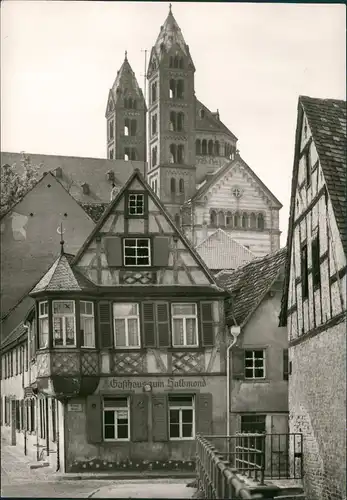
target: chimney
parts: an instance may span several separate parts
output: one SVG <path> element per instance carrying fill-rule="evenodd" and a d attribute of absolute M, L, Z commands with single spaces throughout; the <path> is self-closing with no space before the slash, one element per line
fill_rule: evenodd
<path fill-rule="evenodd" d="M 55 171 L 55 176 L 58 178 L 62 178 L 63 172 L 62 173 L 62 169 L 61 167 L 57 167 Z"/>
<path fill-rule="evenodd" d="M 114 172 L 113 170 L 109 170 L 106 175 L 107 175 L 107 179 L 111 182 L 114 182 L 115 178 Z"/>
<path fill-rule="evenodd" d="M 90 192 L 90 188 L 88 183 L 84 182 L 81 186 L 83 190 L 83 193 L 88 195 Z"/>
<path fill-rule="evenodd" d="M 220 120 L 220 116 L 218 108 L 216 112 L 216 117 L 219 122 Z"/>

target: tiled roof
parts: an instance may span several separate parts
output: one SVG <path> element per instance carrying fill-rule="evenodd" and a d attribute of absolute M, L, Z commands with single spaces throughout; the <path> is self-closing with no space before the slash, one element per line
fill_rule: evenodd
<path fill-rule="evenodd" d="M 224 174 L 233 168 L 236 164 L 240 163 L 242 166 L 258 184 L 261 189 L 272 199 L 272 201 L 278 208 L 282 208 L 282 204 L 266 186 L 255 173 L 246 163 L 238 153 L 234 159 L 226 163 L 216 171 L 214 175 L 206 175 L 206 181 L 201 186 L 195 193 L 189 201 L 185 202 L 188 204 L 199 199 L 203 194 L 207 192 L 209 188 L 215 184 Z"/>
<path fill-rule="evenodd" d="M 108 203 L 81 203 L 81 206 L 90 217 L 95 223 L 100 219 L 106 209 L 108 205 Z"/>
<path fill-rule="evenodd" d="M 27 330 L 24 326 L 24 322 L 20 322 L 17 326 L 5 339 L 1 344 L 1 351 L 13 342 L 20 338 L 21 336 L 27 332 Z"/>
<path fill-rule="evenodd" d="M 230 269 L 234 270 L 254 259 L 255 255 L 248 249 L 236 241 L 228 234 L 226 232 L 219 228 L 207 238 L 198 245 L 196 246 L 196 250 L 204 261 L 210 270 L 223 269 Z"/>
<path fill-rule="evenodd" d="M 30 293 L 31 294 L 37 293 L 43 291 L 82 291 L 82 290 L 94 288 L 92 283 L 79 273 L 71 268 L 70 263 L 73 257 L 62 253 L 47 272 L 41 279 Z"/>
<path fill-rule="evenodd" d="M 340 234 L 346 256 L 347 256 L 347 208 L 346 195 L 347 175 L 346 154 L 347 148 L 346 125 L 346 102 L 341 100 L 310 98 L 312 97 L 301 96 L 299 101 L 302 105 L 307 117 L 308 122 L 318 154 L 327 187 L 331 200 L 337 224 Z"/>
<path fill-rule="evenodd" d="M 184 54 L 188 56 L 188 50 L 183 35 L 179 26 L 172 13 L 171 7 L 169 13 L 164 23 L 161 27 L 158 37 L 154 46 L 155 51 L 159 60 L 162 58 L 165 53 L 164 48 L 168 53 L 174 45 L 178 45 Z"/>
<path fill-rule="evenodd" d="M 286 247 L 264 257 L 254 259 L 249 263 L 242 267 L 234 271 L 221 271 L 216 277 L 217 283 L 222 287 L 232 294 L 232 310 L 227 311 L 227 323 L 231 322 L 235 318 L 237 325 L 243 326 L 258 306 L 275 281 L 280 277 L 283 272 L 286 261 L 287 251 Z"/>
<path fill-rule="evenodd" d="M 197 111 L 195 127 L 197 131 L 216 132 L 222 132 L 230 136 L 233 140 L 237 141 L 237 138 L 226 126 L 217 116 L 217 113 L 212 113 L 203 103 L 196 99 L 196 107 Z M 203 119 L 200 114 L 201 109 L 205 110 Z"/>

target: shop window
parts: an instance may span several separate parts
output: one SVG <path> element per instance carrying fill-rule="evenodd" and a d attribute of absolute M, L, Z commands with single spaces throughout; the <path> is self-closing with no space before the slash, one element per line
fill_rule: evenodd
<path fill-rule="evenodd" d="M 189 395 L 181 394 L 183 395 L 169 395 L 169 436 L 170 440 L 194 439 L 195 435 L 195 418 L 194 397 Z"/>
<path fill-rule="evenodd" d="M 245 350 L 245 379 L 265 379 L 265 350 Z"/>
<path fill-rule="evenodd" d="M 94 306 L 93 302 L 89 301 L 80 301 L 80 321 L 81 339 L 81 343 L 82 347 L 95 348 L 95 337 L 94 314 Z"/>
<path fill-rule="evenodd" d="M 122 348 L 127 347 L 129 348 L 140 347 L 140 328 L 139 307 L 137 303 L 116 303 L 113 305 L 115 348 Z"/>
<path fill-rule="evenodd" d="M 76 333 L 75 310 L 75 305 L 74 301 L 69 301 L 57 300 L 52 302 L 53 314 L 53 345 L 56 347 L 71 347 L 76 346 Z"/>
<path fill-rule="evenodd" d="M 312 256 L 312 272 L 313 286 L 316 287 L 320 286 L 321 281 L 320 270 L 320 250 L 319 233 L 317 233 L 315 237 L 313 239 L 311 244 Z"/>
<path fill-rule="evenodd" d="M 172 305 L 172 327 L 173 337 L 172 344 L 174 347 L 183 346 L 198 346 L 197 323 L 197 306 L 193 303 L 177 303 Z"/>
<path fill-rule="evenodd" d="M 39 302 L 39 347 L 40 349 L 47 348 L 48 346 L 49 325 L 48 312 L 48 302 L 46 301 L 44 302 Z"/>
<path fill-rule="evenodd" d="M 301 252 L 301 270 L 302 290 L 302 298 L 305 299 L 308 297 L 308 258 L 307 245 L 306 243 L 302 245 Z"/>
<path fill-rule="evenodd" d="M 145 212 L 145 195 L 141 193 L 137 194 L 133 193 L 128 195 L 128 200 L 127 215 L 132 216 L 143 216 Z"/>
<path fill-rule="evenodd" d="M 104 398 L 103 403 L 103 421 L 104 441 L 128 441 L 130 438 L 130 432 L 129 397 L 119 397 L 117 398 Z"/>
<path fill-rule="evenodd" d="M 150 247 L 150 240 L 147 238 L 124 238 L 124 266 L 135 266 L 139 267 L 144 266 L 150 266 L 151 262 Z"/>

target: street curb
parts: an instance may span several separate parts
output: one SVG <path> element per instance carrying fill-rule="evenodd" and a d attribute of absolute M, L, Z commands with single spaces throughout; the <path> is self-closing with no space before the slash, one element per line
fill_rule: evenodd
<path fill-rule="evenodd" d="M 62 474 L 60 475 L 56 475 L 55 479 L 59 481 L 75 480 L 130 480 L 153 479 L 195 479 L 195 475 L 191 473 L 181 473 L 162 475 L 164 474 L 150 474 L 146 473 L 142 474 L 115 474 L 110 473 L 108 474 L 97 474 L 93 475 L 87 474 L 76 474 L 70 475 L 71 473 Z"/>

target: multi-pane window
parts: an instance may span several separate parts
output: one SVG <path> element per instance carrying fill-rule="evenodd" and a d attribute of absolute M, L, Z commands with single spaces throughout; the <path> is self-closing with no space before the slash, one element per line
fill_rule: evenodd
<path fill-rule="evenodd" d="M 245 379 L 261 379 L 265 378 L 265 350 L 245 350 Z"/>
<path fill-rule="evenodd" d="M 302 245 L 301 252 L 301 270 L 302 290 L 302 298 L 305 299 L 308 297 L 308 252 L 307 245 L 306 243 Z"/>
<path fill-rule="evenodd" d="M 190 303 L 177 303 L 172 305 L 172 318 L 173 346 L 198 346 L 197 315 L 197 308 L 196 304 Z"/>
<path fill-rule="evenodd" d="M 48 347 L 49 324 L 48 315 L 48 302 L 40 302 L 39 305 L 39 348 L 44 348 Z"/>
<path fill-rule="evenodd" d="M 54 346 L 64 346 L 64 347 L 76 345 L 76 333 L 75 310 L 75 306 L 74 301 L 68 301 L 58 300 L 53 302 L 53 342 Z"/>
<path fill-rule="evenodd" d="M 124 238 L 124 266 L 150 266 L 151 257 L 150 252 L 150 239 L 146 238 Z"/>
<path fill-rule="evenodd" d="M 312 271 L 313 285 L 314 287 L 319 286 L 321 281 L 320 272 L 320 249 L 319 234 L 318 232 L 312 240 L 311 246 L 312 254 Z"/>
<path fill-rule="evenodd" d="M 95 339 L 94 316 L 94 306 L 93 302 L 87 301 L 80 301 L 80 327 L 82 339 L 81 338 L 82 347 L 95 347 Z"/>
<path fill-rule="evenodd" d="M 189 395 L 169 395 L 169 436 L 171 440 L 186 439 L 192 439 L 195 435 L 195 429 L 194 422 L 195 418 L 194 403 L 194 398 Z"/>
<path fill-rule="evenodd" d="M 140 347 L 140 326 L 139 307 L 137 303 L 116 303 L 113 305 L 114 327 L 114 343 L 116 348 L 133 348 Z"/>
<path fill-rule="evenodd" d="M 128 215 L 135 215 L 139 216 L 144 214 L 144 207 L 145 199 L 144 194 L 129 194 L 128 201 Z"/>
<path fill-rule="evenodd" d="M 130 439 L 130 429 L 129 406 L 129 399 L 126 397 L 119 397 L 117 398 L 104 398 L 103 405 L 103 422 L 104 440 L 107 441 L 121 440 L 126 441 Z"/>

